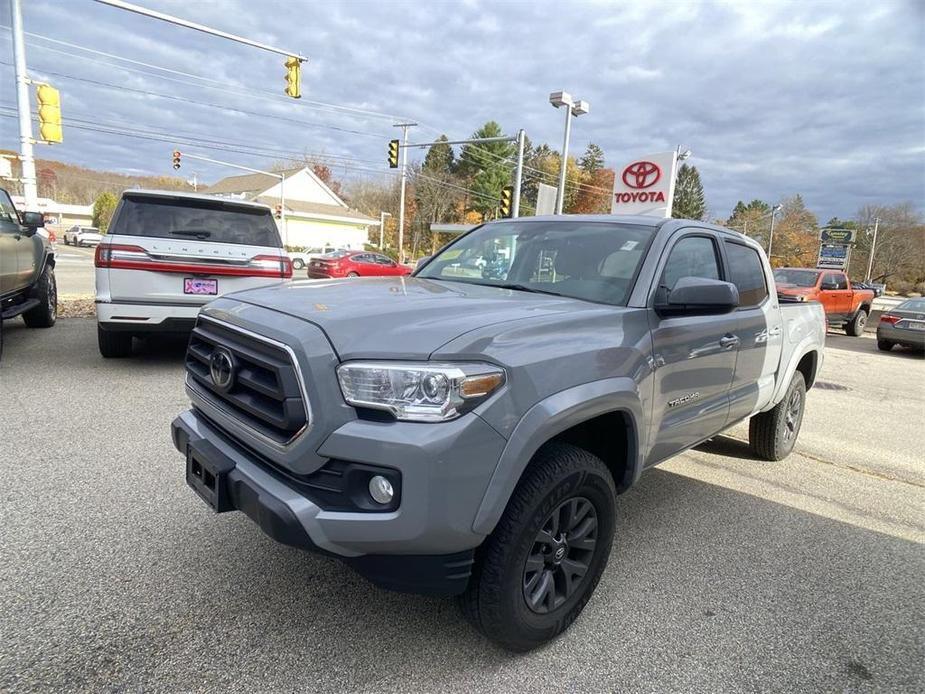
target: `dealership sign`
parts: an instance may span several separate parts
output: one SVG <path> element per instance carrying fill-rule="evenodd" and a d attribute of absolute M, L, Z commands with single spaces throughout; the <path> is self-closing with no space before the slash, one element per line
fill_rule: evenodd
<path fill-rule="evenodd" d="M 820 241 L 824 244 L 851 244 L 855 243 L 855 238 L 856 230 L 850 229 L 820 229 Z"/>
<path fill-rule="evenodd" d="M 618 169 L 615 177 L 611 213 L 616 214 L 637 214 L 670 217 L 675 186 L 677 155 L 675 151 L 641 157 Z"/>
<path fill-rule="evenodd" d="M 846 270 L 850 255 L 848 246 L 840 244 L 821 244 L 819 254 L 817 261 L 817 268 L 824 269 Z"/>

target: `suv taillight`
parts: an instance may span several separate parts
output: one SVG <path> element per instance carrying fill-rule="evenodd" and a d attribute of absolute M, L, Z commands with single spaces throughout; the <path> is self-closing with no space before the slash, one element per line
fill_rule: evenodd
<path fill-rule="evenodd" d="M 114 244 L 105 245 L 101 244 L 96 247 L 94 258 L 94 265 L 98 268 L 109 268 L 113 266 L 114 256 L 116 259 L 135 260 L 145 260 L 149 258 L 144 248 L 132 245 Z"/>
<path fill-rule="evenodd" d="M 249 265 L 260 269 L 260 275 L 267 273 L 273 273 L 274 277 L 278 271 L 278 276 L 282 278 L 292 278 L 292 266 L 291 259 L 285 256 L 259 255 L 252 258 Z"/>

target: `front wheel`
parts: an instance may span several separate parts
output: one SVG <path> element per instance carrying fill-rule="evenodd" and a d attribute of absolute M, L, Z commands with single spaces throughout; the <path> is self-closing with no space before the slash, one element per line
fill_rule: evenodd
<path fill-rule="evenodd" d="M 23 320 L 29 328 L 47 328 L 53 326 L 56 320 L 57 310 L 57 294 L 56 281 L 53 268 L 47 264 L 42 275 L 31 292 L 32 298 L 39 299 L 39 304 L 33 308 L 23 313 Z"/>
<path fill-rule="evenodd" d="M 581 612 L 596 587 L 608 560 L 614 535 L 615 515 L 615 489 L 612 475 L 600 459 L 584 450 L 568 444 L 556 443 L 545 446 L 537 453 L 514 492 L 495 530 L 479 550 L 474 572 L 466 591 L 459 599 L 459 605 L 466 619 L 491 640 L 512 651 L 527 651 L 550 641 L 568 628 Z"/>
<path fill-rule="evenodd" d="M 770 461 L 778 461 L 788 456 L 792 450 L 798 437 L 805 407 L 806 388 L 803 374 L 797 370 L 793 376 L 783 399 L 771 410 L 757 414 L 749 420 L 749 439 L 753 450 L 760 458 Z"/>
<path fill-rule="evenodd" d="M 846 331 L 848 335 L 857 337 L 862 335 L 865 327 L 868 315 L 864 309 L 859 309 L 851 321 L 846 324 Z"/>

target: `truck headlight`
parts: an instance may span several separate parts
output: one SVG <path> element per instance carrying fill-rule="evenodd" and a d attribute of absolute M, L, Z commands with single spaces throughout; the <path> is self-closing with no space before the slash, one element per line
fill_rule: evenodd
<path fill-rule="evenodd" d="M 337 375 L 344 398 L 351 406 L 389 411 L 398 420 L 425 422 L 435 422 L 451 420 L 472 409 L 504 383 L 506 374 L 499 367 L 482 363 L 458 363 L 372 362 L 347 362 L 337 367 Z"/>

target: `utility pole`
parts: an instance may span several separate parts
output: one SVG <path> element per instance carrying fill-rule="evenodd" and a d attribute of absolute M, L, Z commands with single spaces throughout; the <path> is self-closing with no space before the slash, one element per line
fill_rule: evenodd
<path fill-rule="evenodd" d="M 524 129 L 519 129 L 517 136 L 517 147 L 518 151 L 517 158 L 517 164 L 513 184 L 513 196 L 511 217 L 515 218 L 519 217 L 519 212 L 522 182 L 523 161 L 525 142 L 525 133 Z"/>
<path fill-rule="evenodd" d="M 398 262 L 402 265 L 404 258 L 403 242 L 404 236 L 405 196 L 406 192 L 407 166 L 407 149 L 408 129 L 417 125 L 417 123 L 408 122 L 404 123 L 395 124 L 394 127 L 401 127 L 403 131 L 402 140 L 402 159 L 400 165 L 401 176 L 400 189 L 399 224 L 398 233 Z"/>
<path fill-rule="evenodd" d="M 782 209 L 782 205 L 778 204 L 772 208 L 768 247 L 767 255 L 770 263 L 772 248 L 776 213 Z"/>
<path fill-rule="evenodd" d="M 880 218 L 876 217 L 874 226 L 872 242 L 870 250 L 867 270 L 865 280 L 865 282 L 870 282 L 872 271 L 872 265 L 875 251 Z"/>
<path fill-rule="evenodd" d="M 12 34 L 14 53 L 14 65 L 17 90 L 17 102 L 21 149 L 20 154 L 25 210 L 37 210 L 37 181 L 33 149 L 31 109 L 28 91 L 29 80 L 27 76 L 23 24 L 20 0 L 10 0 L 12 20 Z"/>

